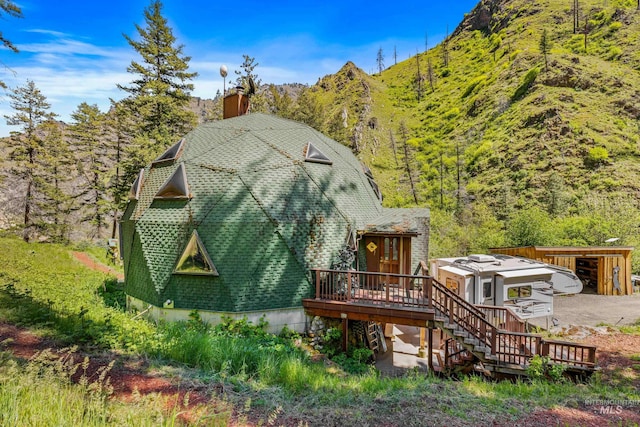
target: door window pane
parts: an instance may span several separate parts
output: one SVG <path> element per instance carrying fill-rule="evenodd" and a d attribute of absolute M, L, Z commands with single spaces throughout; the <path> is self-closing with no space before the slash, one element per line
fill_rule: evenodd
<path fill-rule="evenodd" d="M 398 249 L 399 243 L 398 238 L 393 238 L 392 240 L 393 248 L 392 255 L 392 259 L 396 261 L 399 260 L 399 256 Z"/>

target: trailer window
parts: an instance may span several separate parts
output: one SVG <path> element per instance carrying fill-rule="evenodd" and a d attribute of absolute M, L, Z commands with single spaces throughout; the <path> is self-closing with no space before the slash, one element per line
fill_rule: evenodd
<path fill-rule="evenodd" d="M 492 281 L 490 280 L 486 281 L 483 281 L 483 298 L 492 298 Z"/>
<path fill-rule="evenodd" d="M 446 287 L 456 293 L 458 292 L 459 285 L 458 281 L 453 279 L 449 277 L 446 278 L 446 284 L 445 282 Z"/>
<path fill-rule="evenodd" d="M 533 286 L 529 285 L 528 286 L 524 286 L 514 287 L 509 288 L 507 292 L 507 297 L 508 299 L 512 299 L 530 297 L 532 294 L 532 287 Z"/>

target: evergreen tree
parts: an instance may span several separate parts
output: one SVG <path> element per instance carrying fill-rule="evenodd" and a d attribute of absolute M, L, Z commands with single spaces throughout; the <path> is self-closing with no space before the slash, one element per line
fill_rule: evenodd
<path fill-rule="evenodd" d="M 240 87 L 244 88 L 246 94 L 251 98 L 250 111 L 259 112 L 266 112 L 268 109 L 268 103 L 263 92 L 259 90 L 262 84 L 262 82 L 255 70 L 259 63 L 255 62 L 255 58 L 245 54 L 243 56 L 243 62 L 241 65 L 241 70 L 235 70 L 235 74 L 238 76 L 236 80 L 236 85 Z"/>
<path fill-rule="evenodd" d="M 544 57 L 545 63 L 545 72 L 548 71 L 548 63 L 547 56 L 550 51 L 552 44 L 552 43 L 548 36 L 547 31 L 548 30 L 544 29 L 539 42 L 539 46 L 540 50 Z"/>
<path fill-rule="evenodd" d="M 81 192 L 78 196 L 84 207 L 82 221 L 91 223 L 94 228 L 93 236 L 98 238 L 102 237 L 110 207 L 107 197 L 107 174 L 110 169 L 112 154 L 104 136 L 105 132 L 105 116 L 100 111 L 97 105 L 90 105 L 83 102 L 78 107 L 71 115 L 73 121 L 70 132 L 78 164 L 79 173 L 84 182 Z"/>
<path fill-rule="evenodd" d="M 114 210 L 113 215 L 114 221 L 117 220 L 119 210 L 123 209 L 127 201 L 127 196 L 131 185 L 144 161 L 142 158 L 134 164 L 129 164 L 130 157 L 127 156 L 128 150 L 134 140 L 136 133 L 136 126 L 135 117 L 131 112 L 126 103 L 111 101 L 111 109 L 110 113 L 107 117 L 107 126 L 111 131 L 110 135 L 111 139 L 110 145 L 113 151 L 115 163 L 114 167 L 111 172 L 111 181 L 109 185 L 109 194 L 114 203 Z M 111 237 L 116 237 L 113 233 Z"/>
<path fill-rule="evenodd" d="M 36 178 L 41 161 L 42 153 L 46 150 L 42 136 L 37 131 L 38 127 L 47 121 L 52 119 L 56 115 L 48 111 L 50 106 L 45 97 L 35 85 L 34 81 L 28 80 L 25 86 L 16 88 L 9 94 L 11 107 L 14 111 L 13 115 L 5 115 L 8 126 L 20 126 L 20 131 L 12 131 L 9 143 L 11 147 L 10 157 L 14 162 L 12 173 L 23 181 L 25 185 L 23 219 L 23 239 L 28 242 L 31 238 L 37 226 L 35 221 L 40 214 L 37 202 L 38 197 L 42 195 L 41 181 Z"/>
<path fill-rule="evenodd" d="M 252 79 L 256 87 L 260 87 L 261 81 L 258 76 L 254 71 L 259 64 L 260 63 L 255 62 L 255 58 L 250 56 L 246 54 L 243 54 L 243 62 L 241 65 L 241 70 L 235 70 L 235 74 L 239 77 L 236 78 L 236 85 L 241 86 L 247 90 L 249 89 L 249 80 Z"/>
<path fill-rule="evenodd" d="M 13 1 L 9 0 L 0 0 L 0 18 L 4 18 L 5 14 L 11 17 L 22 18 L 22 11 Z M 12 42 L 8 39 L 0 32 L 0 43 L 6 48 L 15 53 L 18 53 L 19 51 Z M 0 87 L 1 87 L 6 89 L 6 84 L 0 80 Z"/>
<path fill-rule="evenodd" d="M 314 95 L 311 88 L 307 88 L 302 91 L 298 97 L 296 109 L 293 115 L 293 119 L 306 124 L 319 131 L 322 131 L 325 120 L 325 111 Z"/>
<path fill-rule="evenodd" d="M 270 96 L 270 100 L 268 104 L 268 111 L 272 114 L 285 118 L 290 119 L 293 117 L 293 101 L 285 88 L 281 92 L 276 85 L 270 84 L 268 87 L 268 92 Z"/>
<path fill-rule="evenodd" d="M 141 39 L 137 41 L 125 35 L 126 40 L 142 58 L 142 62 L 132 61 L 126 71 L 136 76 L 129 86 L 117 85 L 130 95 L 125 100 L 140 125 L 136 136 L 148 139 L 145 149 L 150 152 L 142 157 L 149 160 L 180 137 L 192 129 L 197 121 L 194 113 L 186 110 L 193 85 L 190 81 L 198 75 L 188 71 L 188 64 L 191 58 L 182 54 L 183 45 L 175 45 L 176 40 L 162 13 L 162 2 L 155 0 L 144 11 L 146 27 L 135 25 Z"/>
<path fill-rule="evenodd" d="M 42 189 L 42 197 L 40 201 L 41 217 L 40 227 L 55 241 L 67 243 L 69 239 L 71 216 L 73 209 L 74 199 L 70 192 L 70 181 L 74 178 L 75 162 L 70 146 L 59 123 L 52 119 L 42 124 L 41 128 L 43 135 L 43 146 L 47 148 L 42 152 L 39 173 L 35 176 Z"/>

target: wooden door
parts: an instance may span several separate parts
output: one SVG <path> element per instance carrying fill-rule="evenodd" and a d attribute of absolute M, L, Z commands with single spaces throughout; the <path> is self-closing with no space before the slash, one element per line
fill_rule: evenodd
<path fill-rule="evenodd" d="M 410 251 L 410 238 L 398 236 L 365 236 L 365 242 L 367 266 L 367 271 L 397 274 L 410 274 L 409 270 L 411 262 Z M 397 284 L 399 278 L 393 277 L 389 282 Z"/>

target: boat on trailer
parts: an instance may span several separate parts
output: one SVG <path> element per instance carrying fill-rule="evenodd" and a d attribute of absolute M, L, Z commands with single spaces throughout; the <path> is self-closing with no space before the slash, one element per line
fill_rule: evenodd
<path fill-rule="evenodd" d="M 433 277 L 472 304 L 506 307 L 511 308 L 522 320 L 553 315 L 553 295 L 575 294 L 582 291 L 582 284 L 578 277 L 568 269 L 525 258 L 502 255 L 493 255 L 475 254 L 470 256 L 451 258 L 437 258 L 430 261 L 430 272 Z"/>

